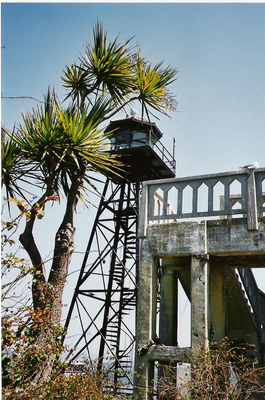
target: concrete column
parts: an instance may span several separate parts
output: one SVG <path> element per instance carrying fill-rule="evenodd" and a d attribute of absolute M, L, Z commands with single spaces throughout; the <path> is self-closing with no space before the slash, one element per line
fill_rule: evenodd
<path fill-rule="evenodd" d="M 159 331 L 159 335 L 160 343 L 169 346 L 177 346 L 177 308 L 178 292 L 177 279 L 174 270 L 163 265 L 162 269 L 161 278 L 160 288 L 161 292 L 160 301 L 160 310 Z"/>
<path fill-rule="evenodd" d="M 139 354 L 138 350 L 147 345 L 151 339 L 155 338 L 156 317 L 157 295 L 157 264 L 149 248 L 148 240 L 143 240 L 141 247 L 139 279 L 139 285 L 137 302 L 136 325 L 136 336 L 135 359 L 135 371 L 136 371 L 134 383 L 135 389 L 135 393 L 140 395 L 140 398 L 144 400 L 148 398 L 148 388 L 153 377 L 153 369 L 149 362 L 148 357 L 146 357 L 145 351 Z"/>
<path fill-rule="evenodd" d="M 209 267 L 207 257 L 208 256 L 202 255 L 191 256 L 191 344 L 193 353 L 199 352 L 200 348 L 208 345 L 209 319 Z"/>
<path fill-rule="evenodd" d="M 225 292 L 225 287 L 224 272 L 224 268 L 211 264 L 209 284 L 210 284 L 210 319 L 211 323 L 210 330 L 210 340 L 217 342 L 220 342 L 226 335 L 226 327 Z"/>

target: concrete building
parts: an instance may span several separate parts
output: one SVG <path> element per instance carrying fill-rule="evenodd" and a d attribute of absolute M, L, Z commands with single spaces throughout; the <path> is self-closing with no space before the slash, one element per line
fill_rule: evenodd
<path fill-rule="evenodd" d="M 265 205 L 264 200 L 265 168 L 253 169 L 246 168 L 238 171 L 185 178 L 176 178 L 145 182 L 143 186 L 139 224 L 139 235 L 141 239 L 138 296 L 136 319 L 135 386 L 136 393 L 140 393 L 142 399 L 152 398 L 152 383 L 155 373 L 155 364 L 189 362 L 191 354 L 199 351 L 202 345 L 207 347 L 210 341 L 219 341 L 226 336 L 232 340 L 245 340 L 256 345 L 260 365 L 265 365 L 265 295 L 257 286 L 251 268 L 265 268 Z M 178 282 L 180 282 L 191 304 L 191 339 L 189 347 L 178 347 Z M 233 193 L 232 186 L 236 186 L 238 193 Z M 187 202 L 191 208 L 186 209 Z"/>

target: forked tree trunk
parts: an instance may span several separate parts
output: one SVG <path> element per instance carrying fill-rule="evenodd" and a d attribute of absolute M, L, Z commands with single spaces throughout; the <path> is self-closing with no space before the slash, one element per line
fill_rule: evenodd
<path fill-rule="evenodd" d="M 54 348 L 58 334 L 58 324 L 60 324 L 62 309 L 62 296 L 68 273 L 68 269 L 74 247 L 74 235 L 75 229 L 73 226 L 73 218 L 75 205 L 77 200 L 77 196 L 85 171 L 85 166 L 70 188 L 67 200 L 66 210 L 63 221 L 58 230 L 55 239 L 55 243 L 52 266 L 48 280 L 46 280 L 43 271 L 43 263 L 41 257 L 34 240 L 32 232 L 35 218 L 33 214 L 30 223 L 28 223 L 23 234 L 20 236 L 20 240 L 30 257 L 34 267 L 34 272 L 32 288 L 34 311 L 39 309 L 44 313 L 46 320 L 44 326 L 40 326 L 34 333 L 34 345 L 43 349 L 47 356 L 46 360 L 40 366 L 32 381 L 32 385 L 39 385 L 50 380 L 55 353 Z"/>

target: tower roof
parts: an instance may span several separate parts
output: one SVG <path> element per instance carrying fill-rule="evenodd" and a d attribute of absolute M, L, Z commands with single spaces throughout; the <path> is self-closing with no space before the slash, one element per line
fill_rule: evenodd
<path fill-rule="evenodd" d="M 131 128 L 135 128 L 134 127 L 139 129 L 139 125 L 140 126 L 145 130 L 149 128 L 150 129 L 151 128 L 153 133 L 156 137 L 158 140 L 162 138 L 163 134 L 159 129 L 154 122 L 150 122 L 141 118 L 134 116 L 130 117 L 128 117 L 121 119 L 110 121 L 109 125 L 106 127 L 105 132 L 107 133 L 112 131 L 118 128 L 125 128 L 128 124 Z"/>

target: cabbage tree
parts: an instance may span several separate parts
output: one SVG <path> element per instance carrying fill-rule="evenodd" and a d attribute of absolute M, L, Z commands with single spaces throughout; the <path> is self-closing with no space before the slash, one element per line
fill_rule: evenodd
<path fill-rule="evenodd" d="M 63 72 L 62 83 L 68 92 L 65 99 L 69 105 L 63 108 L 54 91 L 49 89 L 42 105 L 22 115 L 24 120 L 11 132 L 4 130 L 5 135 L 2 139 L 2 182 L 6 188 L 8 197 L 14 199 L 22 215 L 26 217 L 25 227 L 19 238 L 32 263 L 32 294 L 33 310 L 45 316 L 45 328 L 41 325 L 32 333 L 34 345 L 46 349 L 46 361 L 34 376 L 33 383 L 39 384 L 50 379 L 54 355 L 52 343 L 56 340 L 61 316 L 63 291 L 74 246 L 74 214 L 78 201 L 85 196 L 86 190 L 91 184 L 91 171 L 107 175 L 119 172 L 122 167 L 114 157 L 105 151 L 107 138 L 104 132 L 104 128 L 111 117 L 122 110 L 126 112 L 132 103 L 139 102 L 142 110 L 142 117 L 149 118 L 149 113 L 165 113 L 175 110 L 177 104 L 169 89 L 170 84 L 176 79 L 177 70 L 170 67 L 164 68 L 162 62 L 154 66 L 142 58 L 139 48 L 136 52 L 130 46 L 130 40 L 120 44 L 117 37 L 113 42 L 108 40 L 101 24 L 97 23 L 94 29 L 92 41 L 85 47 L 85 54 L 79 57 L 78 63 L 66 66 Z M 60 200 L 60 206 L 64 208 L 64 215 L 56 233 L 50 275 L 45 277 L 44 260 L 36 243 L 33 230 L 37 219 L 42 217 L 46 203 Z M 28 184 L 35 195 L 35 200 L 30 202 Z"/>

